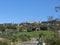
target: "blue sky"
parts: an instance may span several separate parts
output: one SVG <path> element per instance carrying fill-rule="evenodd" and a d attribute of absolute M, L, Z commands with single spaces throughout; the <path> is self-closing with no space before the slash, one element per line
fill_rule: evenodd
<path fill-rule="evenodd" d="M 0 0 L 0 23 L 10 23 L 8 22 L 13 23 L 22 22 L 35 20 L 36 21 L 46 21 L 48 16 L 60 17 L 58 15 L 60 14 L 56 13 L 54 7 L 58 5 L 59 5 L 59 0 Z"/>

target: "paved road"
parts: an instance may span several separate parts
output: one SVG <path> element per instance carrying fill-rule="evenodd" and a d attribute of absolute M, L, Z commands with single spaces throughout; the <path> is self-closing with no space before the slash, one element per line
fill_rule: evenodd
<path fill-rule="evenodd" d="M 18 45 L 37 45 L 38 41 L 37 42 L 35 38 L 32 38 L 31 41 L 29 41 L 17 44 Z"/>

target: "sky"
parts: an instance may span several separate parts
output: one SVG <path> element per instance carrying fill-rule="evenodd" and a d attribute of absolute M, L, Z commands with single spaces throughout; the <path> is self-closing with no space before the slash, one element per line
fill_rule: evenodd
<path fill-rule="evenodd" d="M 45 21 L 49 18 L 47 17 L 50 16 L 59 17 L 59 12 L 55 12 L 55 6 L 59 5 L 60 1 L 59 3 L 59 0 L 0 0 L 0 23 L 16 23 L 20 22 L 33 21 Z"/>

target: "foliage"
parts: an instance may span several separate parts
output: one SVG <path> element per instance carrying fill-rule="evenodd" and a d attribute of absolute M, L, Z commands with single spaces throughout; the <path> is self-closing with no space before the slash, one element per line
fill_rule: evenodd
<path fill-rule="evenodd" d="M 5 27 L 2 25 L 0 25 L 0 31 L 4 32 L 5 31 Z"/>
<path fill-rule="evenodd" d="M 47 39 L 46 37 L 45 43 L 46 41 L 47 45 L 55 45 L 56 43 L 56 38 L 54 37 L 48 37 Z"/>
<path fill-rule="evenodd" d="M 56 37 L 53 35 L 49 36 L 51 37 L 47 37 L 46 36 L 45 41 L 47 44 L 45 45 L 60 45 L 60 37 Z"/>
<path fill-rule="evenodd" d="M 57 37 L 56 41 L 56 45 L 60 45 L 60 37 Z"/>
<path fill-rule="evenodd" d="M 16 34 L 17 36 L 22 35 L 30 35 L 32 39 L 33 38 L 38 38 L 40 36 L 38 35 L 42 33 L 48 37 L 49 37 L 54 34 L 53 33 L 52 31 L 38 31 L 36 32 L 21 32 Z"/>
<path fill-rule="evenodd" d="M 39 28 L 42 30 L 48 30 L 48 27 L 44 25 Z"/>
<path fill-rule="evenodd" d="M 9 43 L 5 42 L 0 41 L 0 45 L 9 45 L 7 44 Z"/>
<path fill-rule="evenodd" d="M 26 41 L 30 40 L 31 36 L 30 38 L 30 35 L 21 35 L 18 37 L 22 40 L 20 41 Z"/>
<path fill-rule="evenodd" d="M 13 42 L 17 42 L 18 40 L 17 41 L 18 37 L 18 36 L 14 34 L 13 33 L 11 37 L 10 37 L 12 41 Z"/>

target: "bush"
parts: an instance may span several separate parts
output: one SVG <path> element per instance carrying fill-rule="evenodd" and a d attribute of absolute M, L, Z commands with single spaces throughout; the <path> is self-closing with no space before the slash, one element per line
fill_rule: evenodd
<path fill-rule="evenodd" d="M 56 41 L 56 45 L 60 45 L 60 37 L 57 37 Z"/>
<path fill-rule="evenodd" d="M 56 43 L 56 37 L 53 36 L 55 35 L 51 32 L 53 34 L 49 34 L 49 33 L 45 35 L 45 36 L 44 40 L 45 38 L 44 42 L 45 40 L 46 45 L 55 45 Z"/>
<path fill-rule="evenodd" d="M 14 34 L 13 34 L 11 38 L 12 42 L 17 42 L 18 40 L 17 41 L 18 37 L 18 36 Z"/>
<path fill-rule="evenodd" d="M 49 37 L 47 39 L 46 37 L 45 43 L 46 41 L 47 45 L 60 45 L 60 37 Z"/>
<path fill-rule="evenodd" d="M 48 30 L 48 27 L 46 26 L 41 26 L 40 29 L 43 30 Z"/>
<path fill-rule="evenodd" d="M 5 42 L 0 41 L 0 45 L 9 45 L 7 44 L 9 43 Z"/>
<path fill-rule="evenodd" d="M 28 35 L 21 35 L 18 37 L 22 40 L 20 41 L 26 41 L 30 40 L 30 37 L 32 36 Z"/>
<path fill-rule="evenodd" d="M 55 38 L 50 38 L 52 39 L 47 39 L 46 43 L 47 41 L 47 45 L 55 45 L 56 43 L 56 42 Z"/>

